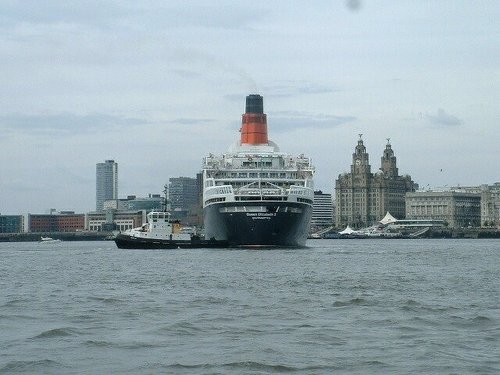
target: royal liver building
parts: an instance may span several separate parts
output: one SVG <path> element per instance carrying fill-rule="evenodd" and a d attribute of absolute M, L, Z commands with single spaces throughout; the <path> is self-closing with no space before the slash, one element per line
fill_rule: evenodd
<path fill-rule="evenodd" d="M 371 167 L 369 163 L 369 157 L 360 134 L 359 140 L 352 158 L 351 172 L 339 175 L 335 183 L 336 201 L 336 228 L 343 228 L 349 225 L 353 228 L 361 228 L 370 226 L 381 220 L 388 211 L 398 219 L 405 219 L 405 192 L 413 192 L 418 189 L 418 185 L 414 183 L 409 175 L 399 176 L 395 157 L 389 139 L 383 152 L 380 170 L 375 173 L 371 173 Z"/>

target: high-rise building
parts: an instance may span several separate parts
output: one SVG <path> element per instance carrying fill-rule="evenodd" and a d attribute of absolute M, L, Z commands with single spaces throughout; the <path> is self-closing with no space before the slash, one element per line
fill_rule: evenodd
<path fill-rule="evenodd" d="M 313 210 L 311 220 L 311 227 L 328 227 L 333 225 L 334 219 L 334 215 L 332 198 L 331 194 L 324 193 L 320 190 L 314 192 Z"/>
<path fill-rule="evenodd" d="M 198 192 L 197 179 L 188 177 L 178 177 L 174 178 L 170 178 L 168 191 L 169 195 L 168 199 L 170 204 L 171 210 L 189 210 L 193 204 L 194 205 L 198 203 Z"/>
<path fill-rule="evenodd" d="M 173 218 L 191 224 L 196 224 L 198 220 L 191 216 L 196 216 L 198 211 L 200 211 L 200 203 L 199 184 L 200 180 L 196 178 L 186 177 L 169 178 L 168 191 L 168 205 Z"/>
<path fill-rule="evenodd" d="M 96 211 L 102 211 L 104 208 L 104 201 L 118 198 L 118 164 L 112 160 L 107 160 L 103 163 L 96 163 Z"/>
<path fill-rule="evenodd" d="M 405 206 L 405 193 L 417 190 L 419 186 L 414 183 L 409 175 L 399 176 L 395 158 L 389 139 L 381 159 L 381 169 L 375 173 L 371 173 L 371 167 L 369 163 L 369 157 L 361 135 L 352 157 L 351 173 L 340 174 L 335 183 L 336 199 L 336 227 L 342 228 L 348 225 L 354 228 L 361 228 L 375 224 L 389 212 L 398 219 L 404 219 L 406 211 Z"/>

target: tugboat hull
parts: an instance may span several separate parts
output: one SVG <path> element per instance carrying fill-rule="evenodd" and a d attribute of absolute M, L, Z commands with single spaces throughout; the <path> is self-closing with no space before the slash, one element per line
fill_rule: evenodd
<path fill-rule="evenodd" d="M 118 248 L 127 249 L 167 249 L 190 248 L 222 248 L 230 246 L 227 241 L 209 240 L 202 239 L 198 237 L 192 237 L 191 240 L 168 240 L 164 239 L 142 238 L 135 237 L 124 234 L 118 234 L 114 240 Z"/>

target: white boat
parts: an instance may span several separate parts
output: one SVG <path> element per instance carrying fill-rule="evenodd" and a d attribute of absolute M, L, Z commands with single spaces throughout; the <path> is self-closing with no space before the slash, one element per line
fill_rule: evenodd
<path fill-rule="evenodd" d="M 54 239 L 50 237 L 47 237 L 41 236 L 39 243 L 57 243 L 62 241 L 59 239 Z"/>

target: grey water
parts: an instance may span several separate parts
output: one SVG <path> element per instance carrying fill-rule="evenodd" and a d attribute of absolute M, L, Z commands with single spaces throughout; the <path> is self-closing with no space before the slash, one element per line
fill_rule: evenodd
<path fill-rule="evenodd" d="M 420 240 L 371 240 L 309 240 L 307 249 L 248 250 L 233 249 L 119 250 L 112 242 L 0 243 L 0 374 L 256 374 L 279 373 L 316 374 L 500 374 L 500 240 Z"/>

